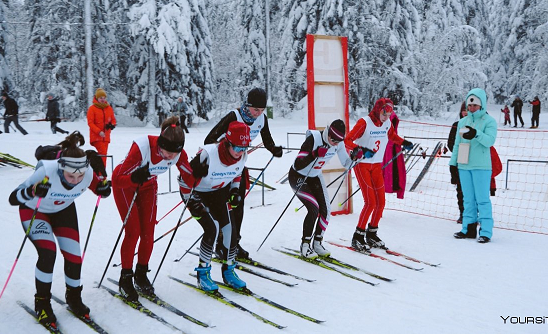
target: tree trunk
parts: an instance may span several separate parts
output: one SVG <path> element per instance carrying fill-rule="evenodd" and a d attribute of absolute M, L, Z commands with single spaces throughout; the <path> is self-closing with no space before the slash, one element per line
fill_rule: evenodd
<path fill-rule="evenodd" d="M 85 46 L 86 68 L 86 91 L 87 105 L 91 104 L 93 100 L 94 93 L 93 89 L 94 89 L 93 67 L 93 63 L 92 58 L 93 58 L 92 49 L 92 32 L 91 9 L 91 0 L 84 0 L 84 12 L 85 34 Z"/>

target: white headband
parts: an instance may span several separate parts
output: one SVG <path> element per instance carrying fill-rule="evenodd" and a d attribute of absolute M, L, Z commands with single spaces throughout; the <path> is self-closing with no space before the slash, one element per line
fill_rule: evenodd
<path fill-rule="evenodd" d="M 58 160 L 59 169 L 66 171 L 70 173 L 82 173 L 82 174 L 86 172 L 89 166 L 89 162 L 86 155 L 78 158 L 72 157 L 63 157 Z"/>

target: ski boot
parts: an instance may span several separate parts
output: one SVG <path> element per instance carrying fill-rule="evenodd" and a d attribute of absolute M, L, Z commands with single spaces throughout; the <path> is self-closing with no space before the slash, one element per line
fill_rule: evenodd
<path fill-rule="evenodd" d="M 236 263 L 231 263 L 233 264 L 223 264 L 222 269 L 222 273 L 223 281 L 228 285 L 235 289 L 242 289 L 246 287 L 246 283 L 238 277 L 238 276 L 235 272 Z"/>
<path fill-rule="evenodd" d="M 318 255 L 311 246 L 310 243 L 309 239 L 308 241 L 303 241 L 300 246 L 301 256 L 307 259 L 311 259 L 312 260 L 317 258 L 319 256 Z"/>
<path fill-rule="evenodd" d="M 212 280 L 210 275 L 211 269 L 211 265 L 203 262 L 200 262 L 199 266 L 195 270 L 197 273 L 197 286 L 201 289 L 207 292 L 213 292 L 218 290 L 218 285 Z"/>
<path fill-rule="evenodd" d="M 127 301 L 134 302 L 138 302 L 138 294 L 134 287 L 133 280 L 133 271 L 130 269 L 122 269 L 120 278 L 119 283 L 119 289 L 120 293 Z"/>
<path fill-rule="evenodd" d="M 251 258 L 249 256 L 249 252 L 242 248 L 240 244 L 237 244 L 236 247 L 237 251 L 236 255 L 236 259 L 238 259 L 251 260 Z"/>
<path fill-rule="evenodd" d="M 366 233 L 366 240 L 367 244 L 371 247 L 380 248 L 384 249 L 385 247 L 386 249 L 385 244 L 377 235 L 378 227 L 368 227 Z"/>
<path fill-rule="evenodd" d="M 148 271 L 148 265 L 137 264 L 135 271 L 134 280 L 136 289 L 140 292 L 146 295 L 154 297 L 155 296 L 154 292 L 154 288 L 146 276 Z"/>
<path fill-rule="evenodd" d="M 85 317 L 89 315 L 90 309 L 82 302 L 81 295 L 82 290 L 84 286 L 75 287 L 71 287 L 67 285 L 66 288 L 65 299 L 70 309 L 76 316 L 81 317 Z"/>
<path fill-rule="evenodd" d="M 44 325 L 56 324 L 56 317 L 52 310 L 51 303 L 51 292 L 46 295 L 42 296 L 38 294 L 35 294 L 35 311 L 37 315 L 39 322 Z"/>
<path fill-rule="evenodd" d="M 356 228 L 356 230 L 353 236 L 351 244 L 352 248 L 353 248 L 359 252 L 370 252 L 370 246 L 365 242 L 364 237 L 366 233 L 365 230 L 359 229 L 361 228 Z"/>
<path fill-rule="evenodd" d="M 323 237 L 321 236 L 315 236 L 314 239 L 312 246 L 314 251 L 321 257 L 326 257 L 330 256 L 331 253 L 324 247 L 322 243 Z"/>

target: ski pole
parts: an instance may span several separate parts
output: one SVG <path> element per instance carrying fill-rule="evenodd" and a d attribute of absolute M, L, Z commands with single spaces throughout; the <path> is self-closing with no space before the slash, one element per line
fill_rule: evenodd
<path fill-rule="evenodd" d="M 247 196 L 252 189 L 258 181 L 274 158 L 274 156 L 273 154 L 271 158 L 268 162 L 259 175 L 255 180 L 248 191 L 246 192 L 245 197 L 247 197 Z"/>
<path fill-rule="evenodd" d="M 186 251 L 179 259 L 175 259 L 174 262 L 178 262 L 181 261 L 184 256 L 197 244 L 199 240 L 201 240 L 204 234 L 203 232 L 198 238 Z"/>
<path fill-rule="evenodd" d="M 168 212 L 161 218 L 156 222 L 158 223 L 162 220 L 173 211 L 182 203 L 184 202 L 182 200 Z"/>
<path fill-rule="evenodd" d="M 289 202 L 286 206 L 281 214 L 270 230 L 269 232 L 258 248 L 257 251 L 258 252 L 267 239 L 283 216 L 287 210 L 293 200 L 297 194 L 305 183 L 309 175 L 317 161 L 319 157 L 316 157 L 316 158 L 312 164 L 312 166 L 309 170 L 307 174 L 300 185 L 298 187 L 291 198 Z"/>
<path fill-rule="evenodd" d="M 136 189 L 132 200 L 130 204 L 129 208 L 118 236 L 106 266 L 100 281 L 99 282 L 97 288 L 101 287 L 101 284 L 105 276 L 117 246 L 121 237 L 123 231 L 127 223 L 129 217 L 131 213 L 132 208 L 134 204 L 140 188 L 139 184 Z"/>
<path fill-rule="evenodd" d="M 382 171 L 400 155 L 404 152 L 403 151 L 402 149 L 401 151 L 388 161 L 381 169 Z M 362 188 L 358 187 L 359 188 L 355 191 L 347 198 L 341 203 L 338 204 L 339 207 L 343 205 L 352 197 Z"/>
<path fill-rule="evenodd" d="M 101 196 L 98 196 L 95 208 L 93 213 L 92 218 L 88 232 L 83 252 L 82 253 L 82 263 L 83 263 L 86 251 L 90 236 L 91 232 L 99 205 L 101 198 Z"/>
<path fill-rule="evenodd" d="M 39 197 L 31 219 L 28 228 L 26 229 L 24 238 L 17 255 L 15 260 L 13 264 L 7 279 L 0 294 L 0 298 L 1 298 L 13 273 L 19 258 L 29 234 L 35 219 L 43 197 Z M 49 178 L 47 176 L 42 180 L 42 184 L 46 184 L 48 182 Z"/>
<path fill-rule="evenodd" d="M 187 200 L 183 209 L 179 219 L 176 225 L 173 233 L 161 261 L 154 277 L 152 284 L 153 285 L 156 279 L 165 259 L 176 234 L 177 231 L 180 225 L 180 223 L 187 208 L 188 202 Z M 195 183 L 194 186 L 191 191 L 189 196 L 193 196 L 192 195 L 194 191 Z"/>

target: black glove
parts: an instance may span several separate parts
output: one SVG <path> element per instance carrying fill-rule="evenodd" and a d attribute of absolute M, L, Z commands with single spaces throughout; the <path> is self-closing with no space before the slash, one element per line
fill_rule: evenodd
<path fill-rule="evenodd" d="M 274 146 L 271 151 L 272 155 L 278 158 L 283 156 L 283 148 L 280 146 Z"/>
<path fill-rule="evenodd" d="M 362 147 L 363 154 L 365 158 L 371 158 L 373 157 L 375 153 L 374 151 L 367 148 L 366 147 Z"/>
<path fill-rule="evenodd" d="M 240 194 L 239 193 L 239 189 L 237 188 L 231 188 L 229 192 L 229 196 L 228 201 L 230 205 L 234 208 L 238 207 L 241 203 L 242 202 L 242 198 Z"/>
<path fill-rule="evenodd" d="M 449 168 L 450 168 L 451 180 L 451 184 L 458 184 L 460 181 L 458 171 L 458 167 L 456 166 L 450 165 Z"/>
<path fill-rule="evenodd" d="M 475 129 L 469 126 L 466 126 L 466 129 L 467 127 L 469 131 L 463 134 L 462 137 L 465 139 L 471 140 L 472 139 L 476 136 L 477 132 Z"/>
<path fill-rule="evenodd" d="M 199 195 L 195 193 L 186 201 L 188 210 L 189 210 L 192 216 L 196 218 L 200 218 L 205 211 L 205 208 Z"/>
<path fill-rule="evenodd" d="M 108 124 L 107 123 L 105 127 L 107 130 L 111 130 L 115 129 L 116 125 L 111 124 L 113 123 L 109 123 Z"/>
<path fill-rule="evenodd" d="M 353 160 L 351 161 L 356 161 L 362 158 L 363 158 L 363 152 L 362 148 L 358 146 L 353 149 L 352 150 L 350 153 L 350 158 Z"/>
<path fill-rule="evenodd" d="M 61 121 L 61 119 L 60 118 L 56 118 L 53 120 L 57 123 L 60 123 Z"/>
<path fill-rule="evenodd" d="M 329 149 L 323 146 L 321 146 L 316 149 L 316 150 L 312 152 L 313 157 L 316 158 L 320 158 L 325 157 L 326 154 L 328 150 Z"/>
<path fill-rule="evenodd" d="M 414 144 L 411 142 L 407 140 L 404 140 L 402 144 L 402 146 L 405 150 L 409 151 L 413 148 Z"/>
<path fill-rule="evenodd" d="M 131 175 L 131 180 L 132 182 L 137 184 L 141 184 L 148 180 L 148 179 L 151 175 L 149 171 L 149 164 L 147 161 L 147 164 L 135 170 Z"/>
<path fill-rule="evenodd" d="M 48 192 L 51 187 L 51 183 L 47 182 L 46 183 L 40 182 L 28 187 L 27 190 L 27 194 L 31 197 L 38 197 L 42 198 L 46 197 Z"/>
<path fill-rule="evenodd" d="M 99 157 L 97 152 L 93 150 L 87 150 L 85 152 L 89 161 L 90 165 L 95 173 L 96 174 L 105 177 L 107 177 L 107 173 L 102 159 L 103 158 Z"/>
<path fill-rule="evenodd" d="M 105 179 L 105 181 L 98 183 L 98 184 L 95 190 L 95 193 L 103 198 L 107 198 L 111 193 L 111 181 L 106 181 Z"/>
<path fill-rule="evenodd" d="M 204 177 L 208 175 L 209 166 L 207 162 L 208 161 L 200 162 L 200 155 L 197 155 L 195 158 L 190 161 L 190 165 L 192 169 L 192 175 L 197 179 Z"/>

